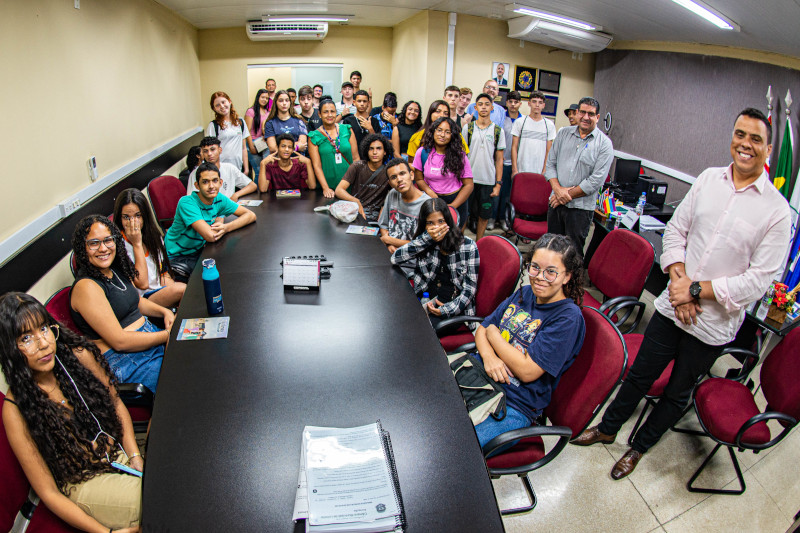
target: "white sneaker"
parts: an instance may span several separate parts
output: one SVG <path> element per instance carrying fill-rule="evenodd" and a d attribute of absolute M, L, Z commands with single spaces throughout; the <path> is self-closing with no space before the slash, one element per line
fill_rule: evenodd
<path fill-rule="evenodd" d="M 500 223 L 500 229 L 504 231 L 509 231 L 509 229 L 505 220 L 502 220 Z"/>
<path fill-rule="evenodd" d="M 486 230 L 490 231 L 495 229 L 495 220 L 493 219 L 489 219 L 486 228 Z"/>

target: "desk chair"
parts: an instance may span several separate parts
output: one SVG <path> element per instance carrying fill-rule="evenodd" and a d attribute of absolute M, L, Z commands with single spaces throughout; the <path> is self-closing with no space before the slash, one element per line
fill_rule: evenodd
<path fill-rule="evenodd" d="M 156 218 L 165 232 L 172 224 L 180 198 L 186 195 L 186 187 L 183 186 L 179 179 L 173 176 L 163 175 L 150 181 L 147 187 L 148 196 L 154 211 Z"/>
<path fill-rule="evenodd" d="M 519 278 L 522 267 L 522 256 L 518 249 L 506 238 L 494 235 L 487 235 L 476 242 L 480 259 L 475 304 L 476 316 L 461 315 L 442 320 L 436 327 L 436 332 L 445 352 L 451 352 L 460 346 L 474 342 L 474 334 L 466 325 L 472 323 L 480 323 L 489 315 L 507 298 L 512 294 Z"/>
<path fill-rule="evenodd" d="M 121 399 L 128 409 L 132 420 L 134 431 L 139 434 L 146 431 L 151 417 L 154 398 L 153 392 L 140 383 L 119 383 L 117 387 Z M 63 326 L 76 333 L 82 334 L 73 320 L 69 311 L 70 302 L 69 298 L 71 287 L 64 287 L 52 295 L 45 304 L 47 311 Z"/>
<path fill-rule="evenodd" d="M 552 191 L 550 184 L 542 174 L 528 173 L 523 172 L 514 176 L 509 200 L 505 215 L 508 228 L 516 237 L 515 243 L 519 243 L 519 238 L 536 240 L 547 232 L 547 215 L 549 204 L 549 197 Z"/>
<path fill-rule="evenodd" d="M 501 511 L 501 515 L 511 515 L 530 511 L 537 505 L 537 498 L 527 474 L 549 463 L 563 450 L 568 440 L 577 436 L 589 425 L 594 417 L 603 407 L 621 378 L 626 367 L 627 351 L 622 336 L 609 318 L 591 307 L 583 307 L 582 312 L 586 325 L 584 344 L 572 365 L 563 375 L 552 395 L 550 403 L 544 410 L 543 416 L 551 425 L 544 424 L 507 432 L 496 437 L 484 446 L 483 450 L 490 476 L 494 479 L 504 475 L 516 475 L 520 477 L 529 499 L 530 505 Z M 547 453 L 541 436 L 558 436 L 558 441 Z M 520 441 L 507 450 L 490 457 L 493 451 L 515 440 Z"/>
<path fill-rule="evenodd" d="M 603 239 L 589 262 L 588 271 L 590 281 L 604 295 L 602 304 L 587 292 L 584 296 L 584 305 L 594 307 L 607 316 L 620 327 L 627 322 L 637 308 L 638 312 L 632 324 L 624 333 L 629 333 L 635 330 L 643 316 L 646 304 L 638 300 L 644 289 L 645 283 L 655 261 L 655 252 L 652 245 L 643 237 L 637 233 L 621 228 L 612 231 Z M 624 310 L 624 314 L 620 318 L 617 314 Z"/>
<path fill-rule="evenodd" d="M 746 485 L 734 451 L 734 447 L 741 451 L 748 449 L 756 453 L 777 444 L 795 427 L 800 416 L 800 386 L 796 380 L 800 372 L 800 329 L 794 329 L 779 343 L 765 359 L 760 372 L 761 389 L 767 402 L 765 412 L 760 411 L 750 390 L 739 381 L 725 378 L 712 378 L 702 383 L 693 390 L 692 402 L 703 431 L 680 430 L 681 432 L 707 436 L 718 443 L 686 484 L 690 492 L 737 495 L 745 493 Z M 723 445 L 727 448 L 740 485 L 739 489 L 716 489 L 695 487 L 694 483 L 716 453 Z M 784 428 L 774 439 L 767 424 L 768 420 L 775 420 Z"/>
<path fill-rule="evenodd" d="M 22 531 L 21 527 L 23 523 L 27 522 L 27 533 L 72 533 L 78 531 L 62 521 L 57 517 L 43 504 L 38 505 L 39 499 L 30 487 L 29 483 L 9 444 L 2 420 L 0 416 L 0 481 L 0 531 Z M 0 407 L 6 396 L 0 392 Z"/>

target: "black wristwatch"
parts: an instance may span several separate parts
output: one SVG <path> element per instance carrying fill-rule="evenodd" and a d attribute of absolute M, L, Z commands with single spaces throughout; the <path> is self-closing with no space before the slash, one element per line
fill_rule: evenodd
<path fill-rule="evenodd" d="M 696 282 L 692 282 L 689 288 L 689 292 L 692 297 L 696 300 L 699 300 L 702 289 L 700 282 L 694 281 Z"/>

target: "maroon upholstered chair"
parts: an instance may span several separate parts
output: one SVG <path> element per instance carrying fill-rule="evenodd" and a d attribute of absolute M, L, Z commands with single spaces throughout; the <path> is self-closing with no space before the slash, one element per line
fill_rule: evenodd
<path fill-rule="evenodd" d="M 172 224 L 180 197 L 186 196 L 186 189 L 182 184 L 179 179 L 173 176 L 163 175 L 150 181 L 147 188 L 148 194 L 156 217 L 163 230 L 167 230 Z"/>
<path fill-rule="evenodd" d="M 549 197 L 553 189 L 542 174 L 528 173 L 522 172 L 514 176 L 506 213 L 506 222 L 508 227 L 516 236 L 516 243 L 521 238 L 536 240 L 547 232 L 547 222 L 546 218 L 549 204 Z"/>
<path fill-rule="evenodd" d="M 577 436 L 589 425 L 594 417 L 602 408 L 621 379 L 626 366 L 627 352 L 622 336 L 609 318 L 592 308 L 584 307 L 582 312 L 586 325 L 584 344 L 572 365 L 563 375 L 552 395 L 550 403 L 543 413 L 551 425 L 540 425 L 507 432 L 495 438 L 484 446 L 483 450 L 491 478 L 498 478 L 504 475 L 516 475 L 520 477 L 530 500 L 529 506 L 500 511 L 504 515 L 515 514 L 532 510 L 537 502 L 534 490 L 528 477 L 528 473 L 551 462 L 566 445 L 568 440 Z M 558 436 L 558 441 L 549 451 L 545 450 L 541 436 Z M 496 449 L 518 440 L 514 446 L 496 455 L 489 457 Z"/>
<path fill-rule="evenodd" d="M 128 409 L 132 419 L 134 430 L 139 433 L 146 431 L 152 414 L 152 407 L 154 399 L 154 394 L 141 383 L 119 383 L 118 388 L 121 399 Z M 82 334 L 72 319 L 70 312 L 70 296 L 71 287 L 64 287 L 52 295 L 45 304 L 47 311 L 63 326 L 78 334 Z"/>
<path fill-rule="evenodd" d="M 514 291 L 522 268 L 522 257 L 518 249 L 506 238 L 494 235 L 487 235 L 480 239 L 477 243 L 480 260 L 477 287 L 475 298 L 476 316 L 463 315 L 442 320 L 438 325 L 436 331 L 445 352 L 451 352 L 460 346 L 474 342 L 474 333 L 465 325 L 471 323 L 480 323 L 498 307 Z M 461 325 L 454 331 L 454 325 Z"/>
<path fill-rule="evenodd" d="M 645 309 L 645 303 L 638 301 L 655 260 L 655 253 L 651 244 L 639 234 L 625 229 L 617 229 L 610 232 L 603 240 L 592 257 L 588 267 L 589 280 L 605 296 L 602 304 L 586 292 L 583 304 L 596 308 L 608 316 L 620 326 L 626 322 L 638 307 L 638 313 L 632 324 L 624 333 L 630 333 L 639 325 Z"/>
<path fill-rule="evenodd" d="M 687 489 L 691 492 L 719 494 L 742 494 L 747 488 L 734 451 L 734 447 L 741 451 L 748 449 L 756 453 L 777 444 L 795 427 L 800 416 L 800 386 L 796 377 L 800 375 L 800 329 L 794 329 L 779 343 L 765 359 L 760 372 L 761 389 L 767 402 L 766 410 L 762 413 L 759 409 L 750 390 L 738 381 L 722 378 L 712 378 L 698 385 L 693 392 L 693 405 L 704 434 L 714 440 L 717 444 L 688 482 Z M 728 490 L 694 487 L 694 482 L 716 453 L 723 445 L 727 448 L 740 484 L 740 489 Z M 785 428 L 774 438 L 767 424 L 767 420 L 776 420 Z"/>
<path fill-rule="evenodd" d="M 0 531 L 10 531 L 20 512 L 19 521 L 29 520 L 27 533 L 70 533 L 78 531 L 62 521 L 51 512 L 44 504 L 40 504 L 38 499 L 31 489 L 28 481 L 10 446 L 0 416 L 0 481 Z M 5 395 L 0 392 L 0 409 L 4 401 Z"/>

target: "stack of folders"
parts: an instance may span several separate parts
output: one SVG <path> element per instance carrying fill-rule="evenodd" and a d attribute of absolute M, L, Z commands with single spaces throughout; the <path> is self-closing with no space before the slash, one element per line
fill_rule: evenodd
<path fill-rule="evenodd" d="M 301 461 L 293 520 L 306 519 L 306 532 L 366 533 L 403 532 L 406 526 L 405 514 L 389 435 L 378 422 L 356 428 L 335 428 L 308 426 L 304 427 Z"/>
<path fill-rule="evenodd" d="M 642 215 L 639 220 L 640 231 L 660 231 L 665 230 L 666 224 L 653 217 L 649 215 Z"/>

